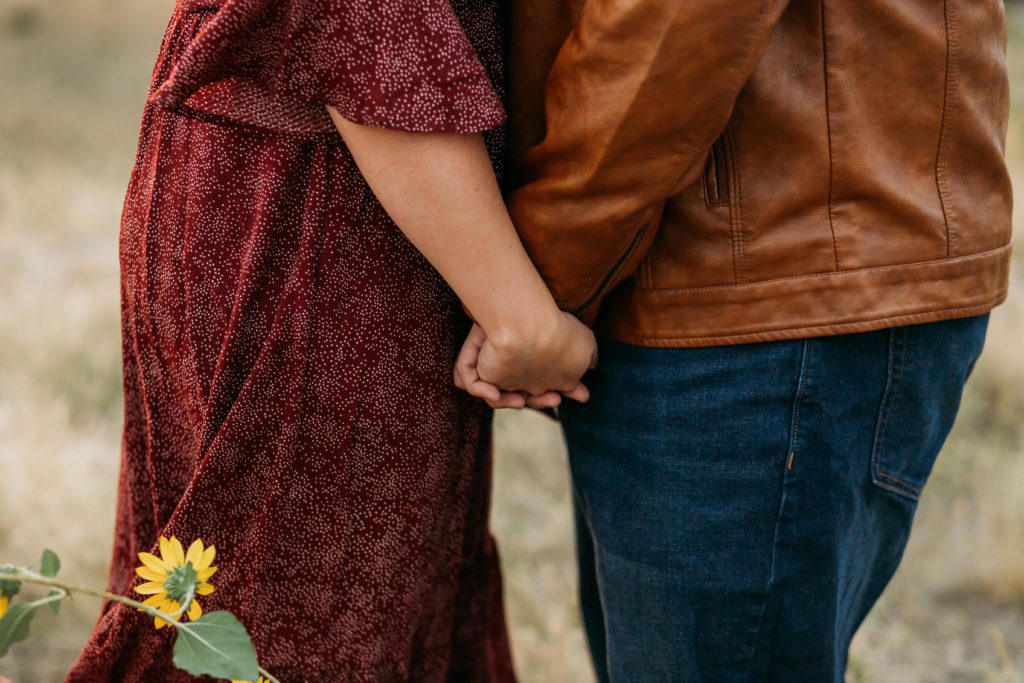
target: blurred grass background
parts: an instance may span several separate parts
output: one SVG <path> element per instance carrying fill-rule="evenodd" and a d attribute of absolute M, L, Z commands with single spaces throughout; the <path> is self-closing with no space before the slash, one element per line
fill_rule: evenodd
<path fill-rule="evenodd" d="M 120 354 L 118 304 L 117 232 L 122 201 L 134 155 L 140 113 L 150 71 L 171 4 L 169 0 L 0 0 L 0 562 L 35 563 L 44 545 L 55 548 L 64 558 L 66 577 L 89 585 L 104 586 L 109 553 L 120 442 Z M 854 641 L 849 682 L 1024 682 L 1024 406 L 1024 297 L 1019 249 L 1011 299 L 993 314 L 986 350 L 967 389 L 961 415 L 920 505 L 917 524 L 901 571 Z M 527 683 L 592 682 L 575 602 L 575 580 L 564 449 L 556 424 L 535 413 L 506 413 L 498 416 L 494 526 L 503 553 L 508 611 L 519 675 Z M 81 596 L 58 618 L 44 610 L 36 620 L 34 638 L 0 662 L 0 672 L 18 683 L 59 682 L 92 628 L 100 603 Z M 1024 176 L 1024 9 L 1012 4 L 1009 13 L 1013 111 L 1008 146 L 1015 182 Z"/>

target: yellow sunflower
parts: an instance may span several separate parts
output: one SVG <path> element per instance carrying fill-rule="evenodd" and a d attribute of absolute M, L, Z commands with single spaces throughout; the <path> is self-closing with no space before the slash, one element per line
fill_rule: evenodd
<path fill-rule="evenodd" d="M 260 675 L 257 681 L 248 681 L 233 679 L 232 678 L 231 683 L 268 683 L 266 679 L 261 675 Z"/>
<path fill-rule="evenodd" d="M 161 558 L 146 552 L 137 554 L 143 565 L 136 568 L 136 573 L 148 581 L 136 587 L 135 592 L 151 596 L 142 603 L 156 608 L 165 614 L 173 615 L 181 609 L 180 604 L 191 587 L 195 586 L 195 595 L 208 595 L 214 591 L 214 586 L 206 581 L 217 571 L 217 566 L 211 566 L 215 556 L 215 547 L 211 545 L 205 548 L 201 539 L 196 539 L 185 552 L 179 539 L 172 536 L 169 540 L 163 536 L 159 540 Z M 191 621 L 201 617 L 202 610 L 197 600 L 193 599 L 186 613 Z M 155 616 L 154 621 L 156 629 L 169 625 L 169 621 Z M 181 614 L 170 617 L 179 621 Z"/>
<path fill-rule="evenodd" d="M 7 610 L 9 603 L 9 598 L 5 595 L 0 595 L 0 618 L 2 618 Z"/>

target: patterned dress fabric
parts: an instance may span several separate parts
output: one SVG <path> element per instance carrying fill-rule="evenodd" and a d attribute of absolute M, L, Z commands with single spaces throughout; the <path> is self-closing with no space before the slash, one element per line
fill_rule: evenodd
<path fill-rule="evenodd" d="M 500 3 L 494 0 L 450 4 L 444 0 L 179 0 L 161 46 L 144 112 L 137 157 L 124 206 L 120 240 L 124 358 L 125 424 L 110 591 L 135 597 L 137 552 L 157 552 L 160 535 L 215 545 L 214 593 L 198 598 L 203 611 L 226 609 L 238 616 L 253 636 L 261 664 L 284 683 L 356 681 L 513 681 L 495 546 L 487 528 L 490 485 L 490 410 L 453 387 L 450 370 L 468 323 L 453 292 L 394 225 L 367 186 L 323 108 L 329 103 L 355 122 L 412 131 L 484 132 L 495 160 L 500 156 L 504 116 Z M 108 601 L 67 682 L 211 680 L 189 676 L 171 663 L 173 628 L 155 629 L 151 616 Z"/>

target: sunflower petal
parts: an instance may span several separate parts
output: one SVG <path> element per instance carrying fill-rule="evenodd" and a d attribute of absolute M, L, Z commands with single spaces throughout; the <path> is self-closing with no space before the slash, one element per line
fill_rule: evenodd
<path fill-rule="evenodd" d="M 197 600 L 193 600 L 191 605 L 187 613 L 190 621 L 194 621 L 198 619 L 202 614 L 202 610 L 200 605 Z"/>
<path fill-rule="evenodd" d="M 199 595 L 206 595 L 211 594 L 214 590 L 214 585 L 207 583 L 201 583 L 197 585 L 196 594 Z"/>
<path fill-rule="evenodd" d="M 165 574 L 172 567 L 161 559 L 150 553 L 146 552 L 137 553 L 139 560 L 147 567 L 156 572 L 161 572 Z"/>
<path fill-rule="evenodd" d="M 142 602 L 142 604 L 150 606 L 161 610 L 161 606 L 167 599 L 165 594 L 158 594 L 151 596 Z"/>
<path fill-rule="evenodd" d="M 209 568 L 213 561 L 215 556 L 215 545 L 208 546 L 202 553 L 197 564 L 193 565 L 197 572 Z"/>
<path fill-rule="evenodd" d="M 185 556 L 183 547 L 180 541 L 176 537 L 172 536 L 170 540 L 170 544 L 173 555 L 174 566 L 183 566 L 185 562 Z"/>
<path fill-rule="evenodd" d="M 165 599 L 163 603 L 159 605 L 157 605 L 157 609 L 166 614 L 172 614 L 180 609 L 180 605 L 177 601 L 169 599 Z"/>
<path fill-rule="evenodd" d="M 146 595 L 154 595 L 165 591 L 163 581 L 149 581 L 149 582 L 141 584 L 133 589 L 138 593 Z"/>
<path fill-rule="evenodd" d="M 161 583 L 167 579 L 167 576 L 165 572 L 157 572 L 145 566 L 135 568 L 136 574 L 148 581 L 161 582 Z"/>
<path fill-rule="evenodd" d="M 159 548 L 162 559 L 166 566 L 170 569 L 174 567 L 174 563 L 173 552 L 171 548 L 170 540 L 163 536 L 159 537 Z"/>
<path fill-rule="evenodd" d="M 197 578 L 200 582 L 207 581 L 217 570 L 217 566 L 211 566 L 197 572 Z"/>
<path fill-rule="evenodd" d="M 166 626 L 170 626 L 171 624 L 170 620 L 164 618 L 158 617 L 154 617 L 155 625 L 157 629 L 162 628 Z"/>
<path fill-rule="evenodd" d="M 189 547 L 185 555 L 185 561 L 190 563 L 195 570 L 203 552 L 203 544 L 202 540 L 197 538 Z"/>

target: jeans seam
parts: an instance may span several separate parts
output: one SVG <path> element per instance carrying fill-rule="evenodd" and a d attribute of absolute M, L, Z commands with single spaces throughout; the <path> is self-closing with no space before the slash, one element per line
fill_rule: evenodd
<path fill-rule="evenodd" d="M 809 356 L 810 344 L 810 340 L 805 340 L 804 344 L 798 389 L 794 402 L 793 413 L 791 424 L 791 438 L 789 443 L 788 456 L 786 466 L 786 470 L 791 470 L 796 450 L 799 428 L 800 409 L 806 384 L 807 369 Z"/>
<path fill-rule="evenodd" d="M 895 381 L 891 388 L 887 387 L 887 394 L 885 400 L 885 417 L 878 439 L 878 455 L 880 455 L 881 448 L 885 438 L 892 415 L 892 409 L 899 392 L 904 374 L 907 349 L 906 341 L 907 339 L 907 331 L 904 327 L 903 342 L 903 348 L 901 349 L 900 364 Z M 891 363 L 893 353 L 891 350 L 890 355 L 890 361 Z"/>
<path fill-rule="evenodd" d="M 885 482 L 877 481 L 873 481 L 874 485 L 881 488 L 898 493 L 905 496 L 911 496 L 912 494 L 905 489 L 900 487 L 889 484 Z M 898 483 L 903 484 L 903 481 Z"/>
<path fill-rule="evenodd" d="M 916 500 L 920 498 L 921 489 L 883 471 L 881 459 L 884 449 L 884 442 L 891 419 L 894 405 L 898 397 L 905 371 L 908 348 L 908 328 L 903 326 L 902 345 L 899 366 L 894 375 L 890 374 L 887 380 L 880 413 L 881 422 L 877 432 L 872 450 L 872 458 L 871 479 L 873 484 L 882 488 Z M 890 337 L 889 365 L 891 369 L 894 363 L 896 330 L 892 330 Z M 878 481 L 881 476 L 899 485 Z"/>
<path fill-rule="evenodd" d="M 758 617 L 757 624 L 749 650 L 747 667 L 744 676 L 744 680 L 750 681 L 751 673 L 761 636 L 767 605 L 771 597 L 775 579 L 776 555 L 782 518 L 786 503 L 786 486 L 793 455 L 796 449 L 797 430 L 799 418 L 799 408 L 803 399 L 808 371 L 811 339 L 804 339 L 798 385 L 794 398 L 793 415 L 787 460 L 787 464 L 783 472 L 777 512 L 773 529 L 768 575 Z"/>
<path fill-rule="evenodd" d="M 920 487 L 916 487 L 898 478 L 880 471 L 877 473 L 879 477 L 883 477 L 903 486 L 913 491 L 918 492 L 922 491 Z M 875 482 L 881 485 L 883 482 Z"/>

